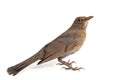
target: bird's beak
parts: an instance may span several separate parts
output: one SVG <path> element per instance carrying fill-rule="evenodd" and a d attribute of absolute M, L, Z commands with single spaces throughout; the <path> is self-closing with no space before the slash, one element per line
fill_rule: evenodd
<path fill-rule="evenodd" d="M 90 16 L 86 18 L 86 21 L 90 20 L 90 19 L 94 17 L 92 16 Z"/>

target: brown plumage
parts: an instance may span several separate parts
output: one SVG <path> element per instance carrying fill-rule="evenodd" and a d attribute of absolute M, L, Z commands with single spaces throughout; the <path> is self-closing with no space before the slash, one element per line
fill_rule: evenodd
<path fill-rule="evenodd" d="M 84 17 L 77 17 L 70 28 L 62 34 L 56 38 L 56 39 L 49 43 L 44 46 L 41 50 L 31 57 L 24 61 L 14 66 L 8 68 L 7 71 L 10 74 L 16 75 L 16 74 L 29 65 L 38 60 L 41 60 L 37 63 L 40 64 L 41 64 L 54 59 L 58 58 L 58 60 L 60 63 L 60 65 L 65 65 L 68 67 L 64 69 L 68 69 L 77 70 L 82 69 L 77 67 L 73 68 L 71 64 L 75 62 L 74 61 L 70 62 L 71 61 L 66 62 L 62 60 L 63 58 L 72 54 L 79 50 L 84 42 L 84 41 L 86 37 L 86 30 L 88 22 L 88 20 L 90 20 L 93 16 L 86 17 L 82 16 Z"/>

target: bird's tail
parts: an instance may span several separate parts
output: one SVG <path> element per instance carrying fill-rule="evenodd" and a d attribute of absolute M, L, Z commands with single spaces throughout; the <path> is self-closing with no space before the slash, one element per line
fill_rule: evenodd
<path fill-rule="evenodd" d="M 38 60 L 40 60 L 40 55 L 38 53 L 36 54 L 22 62 L 14 66 L 8 68 L 7 71 L 10 75 L 11 74 L 15 75 L 23 69 L 29 65 L 33 63 Z"/>

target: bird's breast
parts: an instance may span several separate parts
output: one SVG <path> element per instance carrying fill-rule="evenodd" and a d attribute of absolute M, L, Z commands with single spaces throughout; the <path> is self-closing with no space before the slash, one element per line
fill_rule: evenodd
<path fill-rule="evenodd" d="M 85 32 L 81 32 L 79 37 L 77 39 L 76 37 L 75 44 L 73 50 L 74 51 L 78 51 L 80 49 L 84 42 L 86 37 L 86 33 Z"/>
<path fill-rule="evenodd" d="M 70 42 L 66 47 L 65 49 L 66 55 L 68 55 L 72 54 L 80 49 L 84 42 L 86 37 L 86 33 L 85 32 L 81 32 L 79 33 L 78 31 L 78 33 L 74 35 L 74 39 L 71 41 Z"/>

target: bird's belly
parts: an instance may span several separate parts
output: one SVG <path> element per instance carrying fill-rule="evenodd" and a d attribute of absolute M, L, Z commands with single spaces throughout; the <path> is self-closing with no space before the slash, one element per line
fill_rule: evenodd
<path fill-rule="evenodd" d="M 72 50 L 72 52 L 75 52 L 79 50 L 83 44 L 85 40 L 86 39 L 82 37 L 82 39 L 78 41 L 77 40 Z"/>
<path fill-rule="evenodd" d="M 74 45 L 73 52 L 75 52 L 77 51 L 81 48 L 82 44 L 82 43 L 78 43 L 75 47 Z"/>
<path fill-rule="evenodd" d="M 66 52 L 64 56 L 68 56 L 73 54 L 81 48 L 81 47 L 82 46 L 78 45 L 74 47 L 70 50 Z"/>

